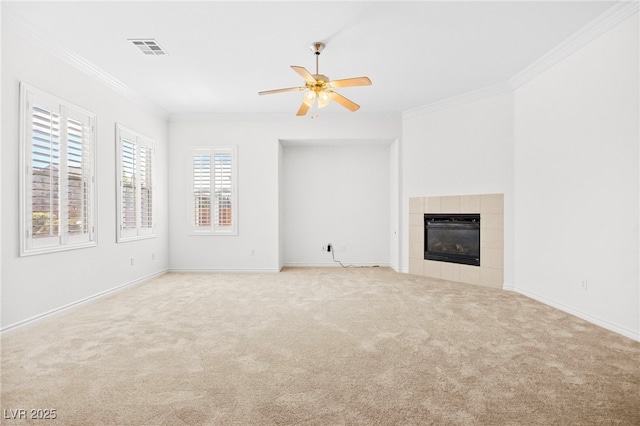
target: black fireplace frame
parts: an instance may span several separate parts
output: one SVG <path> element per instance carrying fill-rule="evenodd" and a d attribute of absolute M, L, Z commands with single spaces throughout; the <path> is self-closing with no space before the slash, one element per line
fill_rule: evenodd
<path fill-rule="evenodd" d="M 424 216 L 424 259 L 438 261 L 469 265 L 480 266 L 480 214 L 456 213 L 442 213 L 438 214 L 432 213 L 426 213 Z M 477 230 L 477 236 L 478 256 L 455 253 L 448 253 L 428 251 L 428 231 L 431 226 L 431 229 L 442 228 Z"/>

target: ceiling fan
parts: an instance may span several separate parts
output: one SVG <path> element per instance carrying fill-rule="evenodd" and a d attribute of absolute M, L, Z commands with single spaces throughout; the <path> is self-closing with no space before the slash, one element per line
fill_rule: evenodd
<path fill-rule="evenodd" d="M 304 116 L 311 107 L 316 103 L 318 108 L 326 107 L 332 100 L 353 112 L 359 109 L 359 105 L 332 90 L 336 88 L 359 86 L 371 86 L 371 80 L 367 77 L 360 77 L 336 80 L 331 81 L 327 76 L 318 73 L 318 59 L 325 46 L 322 42 L 314 42 L 310 47 L 316 56 L 316 73 L 312 74 L 302 66 L 290 66 L 306 81 L 304 86 L 263 91 L 259 92 L 259 95 L 273 94 L 277 93 L 308 90 L 304 95 L 302 103 L 296 115 L 299 116 Z"/>

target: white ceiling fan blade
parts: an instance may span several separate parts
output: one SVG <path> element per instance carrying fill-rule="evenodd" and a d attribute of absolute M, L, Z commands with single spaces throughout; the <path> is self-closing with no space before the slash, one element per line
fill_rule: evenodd
<path fill-rule="evenodd" d="M 348 109 L 353 112 L 359 109 L 360 107 L 359 105 L 339 94 L 330 90 L 325 92 L 330 96 L 330 98 L 344 107 Z"/>
<path fill-rule="evenodd" d="M 309 110 L 310 106 L 303 102 L 300 107 L 296 114 L 298 116 L 304 116 L 307 112 Z"/>
<path fill-rule="evenodd" d="M 294 87 L 290 88 L 276 89 L 274 90 L 262 91 L 257 94 L 262 95 L 263 95 L 279 93 L 295 91 L 300 91 L 305 90 L 305 87 Z"/>
<path fill-rule="evenodd" d="M 369 86 L 372 84 L 370 79 L 367 77 L 357 77 L 355 78 L 351 78 L 332 81 L 328 84 L 334 88 L 349 87 L 358 86 Z"/>
<path fill-rule="evenodd" d="M 315 78 L 312 75 L 312 74 L 303 67 L 299 66 L 291 66 L 291 68 L 295 71 L 307 82 L 312 84 L 316 82 Z"/>
<path fill-rule="evenodd" d="M 332 90 L 328 89 L 358 86 L 369 86 L 372 84 L 370 79 L 365 76 L 330 81 L 328 77 L 319 73 L 318 68 L 318 60 L 320 52 L 324 49 L 324 44 L 320 42 L 316 42 L 310 47 L 316 56 L 316 74 L 312 74 L 305 68 L 301 66 L 290 66 L 293 70 L 303 78 L 306 83 L 304 87 L 297 87 L 278 89 L 259 92 L 259 95 L 271 94 L 309 89 L 311 97 L 305 97 L 296 114 L 298 116 L 305 116 L 318 96 L 317 103 L 318 108 L 322 108 L 329 104 L 329 100 L 333 100 L 342 106 L 353 112 L 359 109 L 359 105 Z"/>

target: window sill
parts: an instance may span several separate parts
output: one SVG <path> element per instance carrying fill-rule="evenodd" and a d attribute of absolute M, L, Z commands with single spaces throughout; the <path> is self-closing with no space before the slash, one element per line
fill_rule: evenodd
<path fill-rule="evenodd" d="M 20 257 L 25 257 L 44 254 L 51 253 L 67 251 L 86 248 L 97 247 L 97 241 L 92 241 L 87 243 L 67 245 L 62 246 L 48 247 L 43 247 L 34 249 L 26 250 L 21 250 Z"/>

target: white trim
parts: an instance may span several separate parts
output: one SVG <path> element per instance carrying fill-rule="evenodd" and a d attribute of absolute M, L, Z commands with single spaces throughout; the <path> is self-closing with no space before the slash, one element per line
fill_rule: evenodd
<path fill-rule="evenodd" d="M 36 248 L 31 248 L 27 251 L 21 252 L 20 257 L 26 257 L 40 255 L 50 253 L 62 252 L 67 251 L 79 249 L 91 248 L 98 247 L 97 240 L 81 243 L 70 244 L 64 245 L 46 245 Z"/>
<path fill-rule="evenodd" d="M 399 273 L 404 273 L 399 269 L 398 269 L 392 265 L 390 263 L 388 267 L 388 268 L 392 269 L 394 272 Z"/>
<path fill-rule="evenodd" d="M 188 204 L 189 212 L 189 236 L 239 236 L 239 230 L 238 220 L 239 216 L 239 200 L 238 195 L 239 191 L 238 187 L 239 183 L 238 170 L 238 149 L 237 145 L 219 145 L 214 146 L 195 146 L 190 150 L 188 171 L 189 175 L 189 188 L 190 200 Z M 213 219 L 215 208 L 214 200 L 215 196 L 215 156 L 221 154 L 231 154 L 231 226 L 216 225 Z M 194 175 L 194 158 L 197 154 L 205 157 L 209 157 L 210 165 L 210 207 L 211 223 L 207 226 L 196 227 L 194 214 L 195 210 L 194 188 L 195 184 Z"/>
<path fill-rule="evenodd" d="M 504 283 L 502 289 L 506 291 L 516 292 L 516 287 L 514 285 L 510 284 L 508 284 Z"/>
<path fill-rule="evenodd" d="M 636 1 L 620 1 L 582 28 L 527 67 L 511 78 L 508 82 L 515 90 L 564 59 L 638 11 L 640 2 Z"/>
<path fill-rule="evenodd" d="M 156 238 L 156 192 L 155 193 L 156 181 L 156 158 L 155 141 L 149 137 L 142 134 L 119 123 L 115 123 L 116 170 L 116 185 L 117 189 L 116 194 L 116 242 L 120 243 L 145 239 Z M 135 201 L 136 227 L 125 231 L 123 228 L 122 216 L 123 204 L 123 180 L 122 176 L 123 172 L 123 140 L 127 140 L 133 144 L 135 153 L 134 161 L 135 179 L 135 190 L 134 195 Z M 140 166 L 139 153 L 142 146 L 150 151 L 151 175 L 151 205 L 152 227 L 142 228 L 142 190 L 140 174 L 141 170 Z"/>
<path fill-rule="evenodd" d="M 250 268 L 242 269 L 235 269 L 213 268 L 172 268 L 167 271 L 173 273 L 279 273 L 282 268 L 264 269 L 254 269 Z"/>
<path fill-rule="evenodd" d="M 122 291 L 127 288 L 134 285 L 141 284 L 159 276 L 166 274 L 169 271 L 165 269 L 161 271 L 112 288 L 95 294 L 79 300 L 34 316 L 10 325 L 0 329 L 0 335 L 4 335 L 8 332 L 14 332 L 21 328 L 52 317 L 63 312 L 80 306 L 91 301 L 98 300 L 106 296 Z"/>
<path fill-rule="evenodd" d="M 96 190 L 97 150 L 97 116 L 90 111 L 75 105 L 63 99 L 21 81 L 19 85 L 20 99 L 20 127 L 19 131 L 20 159 L 19 167 L 20 205 L 20 256 L 28 256 L 97 246 L 97 194 Z M 54 237 L 38 239 L 32 237 L 31 221 L 32 213 L 32 154 L 34 145 L 31 135 L 33 128 L 33 110 L 35 102 L 45 104 L 51 112 L 55 111 L 59 119 L 59 186 L 59 234 Z M 89 175 L 84 177 L 88 179 L 87 215 L 86 220 L 88 227 L 87 232 L 82 232 L 80 236 L 72 236 L 65 227 L 68 217 L 67 200 L 69 174 L 67 165 L 68 129 L 70 119 L 79 121 L 83 127 L 83 139 L 82 143 L 83 157 L 82 164 L 89 169 Z M 89 158 L 85 161 L 85 149 L 89 150 Z"/>
<path fill-rule="evenodd" d="M 285 119 L 289 119 L 293 116 L 292 121 L 300 118 L 290 113 L 277 113 L 267 112 L 265 113 L 175 113 L 170 115 L 169 122 L 172 123 L 197 123 L 220 122 L 228 122 L 232 121 L 236 122 L 251 121 L 272 121 Z"/>
<path fill-rule="evenodd" d="M 520 288 L 514 288 L 510 286 L 503 289 L 514 292 L 538 301 L 544 304 L 560 310 L 611 331 L 640 342 L 640 332 L 632 330 L 626 328 L 595 316 L 570 307 L 534 293 Z"/>
<path fill-rule="evenodd" d="M 422 106 L 404 111 L 402 113 L 402 119 L 409 119 L 413 118 L 436 111 L 450 108 L 466 104 L 483 99 L 504 93 L 513 92 L 512 86 L 507 83 L 502 83 L 451 97 Z"/>
<path fill-rule="evenodd" d="M 638 11 L 640 2 L 636 1 L 619 1 L 584 27 L 514 76 L 507 82 L 444 99 L 419 107 L 402 111 L 403 120 L 427 113 L 456 106 L 516 89 L 532 79 Z M 40 46 L 63 61 L 107 86 L 164 119 L 174 122 L 188 122 L 246 120 L 263 120 L 276 117 L 291 116 L 285 113 L 257 114 L 170 114 L 165 110 L 122 82 L 65 47 L 57 43 L 9 9 L 4 9 L 3 14 L 9 27 L 28 40 Z"/>
<path fill-rule="evenodd" d="M 264 112 L 260 113 L 180 113 L 170 114 L 169 123 L 192 123 L 229 122 L 239 122 L 254 121 L 263 122 L 286 121 L 294 123 L 300 121 L 300 117 L 298 117 L 292 112 Z M 373 120 L 378 119 L 382 120 L 392 116 L 397 116 L 400 120 L 401 116 L 401 111 L 379 112 L 375 112 L 357 111 L 357 117 L 364 118 Z M 342 112 L 332 112 L 328 111 L 322 113 L 324 118 L 328 120 L 352 120 L 353 116 L 345 114 Z"/>
<path fill-rule="evenodd" d="M 130 87 L 72 51 L 56 42 L 50 37 L 29 23 L 25 21 L 18 15 L 10 9 L 3 8 L 2 13 L 3 23 L 8 27 L 27 40 L 42 48 L 59 59 L 78 70 L 86 74 L 137 104 L 163 119 L 168 120 L 169 114 L 166 110 L 160 107 Z"/>
<path fill-rule="evenodd" d="M 336 262 L 320 262 L 316 263 L 302 262 L 285 262 L 283 267 L 332 267 L 343 268 L 337 260 Z M 350 265 L 353 267 L 371 267 L 388 268 L 391 266 L 385 262 L 353 262 L 341 261 L 344 266 Z"/>
<path fill-rule="evenodd" d="M 440 100 L 415 108 L 403 111 L 402 116 L 403 120 L 413 118 L 436 111 L 462 105 L 503 93 L 512 92 L 581 48 L 638 11 L 640 2 L 636 1 L 619 1 L 585 26 L 511 78 L 506 82 Z"/>
<path fill-rule="evenodd" d="M 297 147 L 301 146 L 305 147 L 312 146 L 340 146 L 338 147 L 350 146 L 359 147 L 363 146 L 367 147 L 372 146 L 385 146 L 390 147 L 393 143 L 398 142 L 398 138 L 321 138 L 317 139 L 303 138 L 298 139 L 288 138 L 281 138 L 277 140 L 284 147 Z"/>

